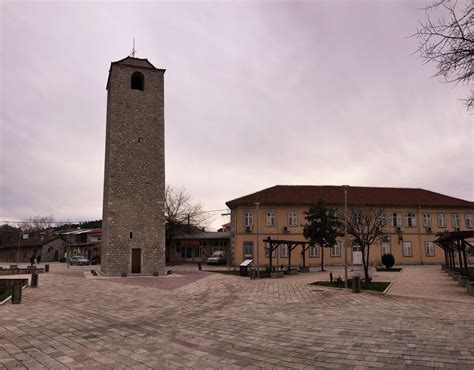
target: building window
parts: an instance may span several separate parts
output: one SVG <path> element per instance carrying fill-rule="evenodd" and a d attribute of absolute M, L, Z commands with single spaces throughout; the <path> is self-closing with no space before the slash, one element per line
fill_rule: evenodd
<path fill-rule="evenodd" d="M 330 252 L 331 257 L 339 257 L 341 254 L 340 242 L 338 241 L 335 245 L 331 247 L 331 254 Z"/>
<path fill-rule="evenodd" d="M 275 214 L 275 212 L 269 211 L 265 213 L 266 217 L 265 218 L 266 222 L 266 226 L 269 227 L 274 227 L 276 223 Z"/>
<path fill-rule="evenodd" d="M 438 226 L 440 228 L 446 228 L 446 221 L 445 214 L 441 213 L 439 213 L 437 214 Z"/>
<path fill-rule="evenodd" d="M 293 212 L 288 212 L 288 226 L 292 227 L 297 226 L 297 212 L 291 211 Z"/>
<path fill-rule="evenodd" d="M 435 252 L 433 242 L 429 241 L 425 241 L 424 243 L 425 249 L 425 256 L 435 256 Z"/>
<path fill-rule="evenodd" d="M 382 214 L 381 212 L 380 218 L 380 222 L 382 227 L 386 226 L 386 215 L 384 211 Z"/>
<path fill-rule="evenodd" d="M 282 258 L 286 258 L 289 257 L 289 252 L 288 245 L 286 244 L 281 244 L 280 247 L 281 252 L 281 256 Z"/>
<path fill-rule="evenodd" d="M 382 256 L 386 254 L 391 254 L 391 248 L 390 243 L 389 241 L 385 241 L 381 243 L 381 254 Z"/>
<path fill-rule="evenodd" d="M 403 256 L 406 257 L 411 257 L 413 256 L 412 247 L 412 243 L 409 241 L 403 241 Z"/>
<path fill-rule="evenodd" d="M 194 257 L 196 258 L 200 258 L 201 256 L 202 251 L 202 247 L 196 246 L 194 248 L 195 253 Z"/>
<path fill-rule="evenodd" d="M 270 258 L 270 244 L 266 242 L 265 243 L 265 256 L 266 258 Z M 276 258 L 276 251 L 275 248 L 272 252 L 272 258 Z"/>
<path fill-rule="evenodd" d="M 253 241 L 244 241 L 243 244 L 243 255 L 244 259 L 253 259 L 254 249 L 254 245 Z"/>
<path fill-rule="evenodd" d="M 390 226 L 395 227 L 400 227 L 401 225 L 401 216 L 399 213 L 395 212 L 393 212 L 392 214 L 391 212 L 390 222 Z"/>
<path fill-rule="evenodd" d="M 415 213 L 407 213 L 406 215 L 405 213 L 404 222 L 406 227 L 416 227 L 416 217 Z"/>
<path fill-rule="evenodd" d="M 431 218 L 431 214 L 428 213 L 424 213 L 423 216 L 423 226 L 426 227 L 431 227 L 432 225 Z"/>
<path fill-rule="evenodd" d="M 452 224 L 453 228 L 460 228 L 460 219 L 459 214 L 452 214 Z"/>
<path fill-rule="evenodd" d="M 218 246 L 214 245 L 212 248 L 212 252 L 215 253 L 213 252 L 221 251 L 221 248 L 217 245 Z"/>
<path fill-rule="evenodd" d="M 244 212 L 244 226 L 247 227 L 252 227 L 253 225 L 253 212 Z"/>
<path fill-rule="evenodd" d="M 465 224 L 466 228 L 474 228 L 474 215 L 472 214 L 465 214 Z"/>
<path fill-rule="evenodd" d="M 316 246 L 310 246 L 309 249 L 309 257 L 312 258 L 319 258 L 320 254 L 320 249 L 318 245 L 314 245 Z"/>
<path fill-rule="evenodd" d="M 142 73 L 137 71 L 137 72 L 132 73 L 131 78 L 131 89 L 143 91 L 144 89 L 144 77 Z"/>
<path fill-rule="evenodd" d="M 353 211 L 352 214 L 352 219 L 353 223 L 357 225 L 360 224 L 360 219 L 361 217 L 360 212 L 357 211 Z"/>

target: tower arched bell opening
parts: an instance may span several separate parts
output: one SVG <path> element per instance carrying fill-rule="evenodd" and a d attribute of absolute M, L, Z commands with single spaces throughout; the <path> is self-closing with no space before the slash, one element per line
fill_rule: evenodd
<path fill-rule="evenodd" d="M 144 75 L 140 72 L 137 71 L 137 72 L 132 73 L 131 78 L 131 89 L 143 91 L 144 89 Z"/>

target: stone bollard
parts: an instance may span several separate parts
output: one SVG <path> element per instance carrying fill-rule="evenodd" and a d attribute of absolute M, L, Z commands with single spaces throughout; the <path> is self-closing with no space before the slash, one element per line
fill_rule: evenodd
<path fill-rule="evenodd" d="M 21 304 L 22 286 L 20 282 L 13 284 L 13 290 L 11 300 L 12 304 Z"/>
<path fill-rule="evenodd" d="M 31 276 L 31 286 L 32 288 L 36 288 L 38 285 L 39 274 L 35 272 L 33 272 Z"/>
<path fill-rule="evenodd" d="M 352 292 L 355 293 L 359 293 L 361 290 L 361 280 L 360 276 L 359 276 L 355 275 L 357 276 L 353 276 L 352 281 Z"/>
<path fill-rule="evenodd" d="M 467 285 L 467 281 L 468 283 L 469 278 L 465 276 L 461 276 L 458 281 L 458 285 L 462 287 L 466 287 Z"/>
<path fill-rule="evenodd" d="M 466 283 L 466 289 L 468 294 L 473 295 L 474 295 L 474 281 L 469 281 L 469 279 Z"/>
<path fill-rule="evenodd" d="M 45 273 L 48 273 L 49 271 L 49 264 L 45 264 L 44 269 Z"/>
<path fill-rule="evenodd" d="M 202 269 L 201 262 L 199 262 L 198 265 L 198 270 L 201 271 Z"/>

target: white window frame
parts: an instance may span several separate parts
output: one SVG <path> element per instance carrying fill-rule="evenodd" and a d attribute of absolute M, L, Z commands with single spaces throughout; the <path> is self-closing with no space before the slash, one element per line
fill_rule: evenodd
<path fill-rule="evenodd" d="M 382 214 L 381 212 L 380 219 L 380 220 L 382 227 L 385 227 L 387 223 L 386 217 L 386 213 L 384 211 Z"/>
<path fill-rule="evenodd" d="M 381 246 L 381 256 L 383 256 L 385 254 L 391 254 L 391 245 L 390 241 L 382 241 Z"/>
<path fill-rule="evenodd" d="M 281 244 L 280 247 L 280 256 L 283 258 L 288 258 L 289 256 L 289 249 L 287 244 Z"/>
<path fill-rule="evenodd" d="M 312 258 L 319 258 L 320 256 L 320 247 L 319 245 L 309 246 L 309 257 Z"/>
<path fill-rule="evenodd" d="M 273 211 L 266 211 L 265 214 L 265 221 L 266 227 L 275 227 L 276 225 L 276 219 L 275 212 Z"/>
<path fill-rule="evenodd" d="M 432 227 L 431 213 L 423 213 L 423 227 Z"/>
<path fill-rule="evenodd" d="M 402 247 L 403 251 L 403 257 L 413 257 L 412 241 L 403 241 Z M 409 253 L 406 252 L 409 251 Z M 410 249 L 407 249 L 408 248 Z"/>
<path fill-rule="evenodd" d="M 468 214 L 465 214 L 465 227 L 468 228 L 474 228 L 474 214 L 470 213 L 466 213 Z"/>
<path fill-rule="evenodd" d="M 268 246 L 269 248 L 269 243 L 265 242 L 265 258 L 269 259 L 270 257 L 269 249 Z M 272 258 L 276 258 L 276 250 L 275 248 L 272 252 Z"/>
<path fill-rule="evenodd" d="M 406 212 L 404 219 L 404 223 L 405 227 L 409 227 L 412 228 L 416 227 L 416 214 L 412 212 L 408 212 L 407 214 Z"/>
<path fill-rule="evenodd" d="M 398 212 L 392 212 L 390 215 L 390 226 L 395 227 L 400 227 L 401 225 L 401 214 Z"/>
<path fill-rule="evenodd" d="M 437 219 L 438 227 L 441 228 L 447 228 L 446 217 L 445 213 L 438 213 L 437 215 Z"/>
<path fill-rule="evenodd" d="M 433 242 L 431 241 L 426 241 L 424 242 L 425 256 L 430 257 L 434 257 L 435 255 L 435 247 Z"/>
<path fill-rule="evenodd" d="M 460 218 L 459 214 L 452 214 L 452 227 L 455 228 L 460 228 Z"/>
<path fill-rule="evenodd" d="M 333 257 L 340 257 L 341 255 L 341 245 L 340 241 L 337 241 L 335 245 L 330 248 L 330 256 Z M 336 253 L 337 252 L 339 253 Z"/>
<path fill-rule="evenodd" d="M 295 211 L 289 211 L 288 214 L 288 225 L 289 227 L 293 227 L 297 226 L 297 212 Z"/>
<path fill-rule="evenodd" d="M 244 214 L 244 227 L 252 227 L 253 225 L 253 212 L 251 211 L 245 211 Z"/>
<path fill-rule="evenodd" d="M 242 248 L 243 255 L 243 259 L 253 259 L 254 253 L 254 242 L 252 241 L 243 241 Z M 251 248 L 251 254 L 247 253 L 246 252 L 246 248 Z"/>

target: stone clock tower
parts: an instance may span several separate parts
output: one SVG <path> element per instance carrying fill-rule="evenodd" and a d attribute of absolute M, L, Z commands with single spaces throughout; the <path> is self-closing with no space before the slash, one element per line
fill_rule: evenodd
<path fill-rule="evenodd" d="M 119 61 L 111 63 L 107 85 L 107 109 L 104 190 L 103 207 L 103 232 L 101 252 L 101 271 L 107 275 L 135 274 L 148 275 L 163 275 L 165 271 L 165 235 L 164 218 L 165 186 L 164 135 L 164 76 L 165 70 L 156 68 L 146 59 L 128 57 Z"/>

